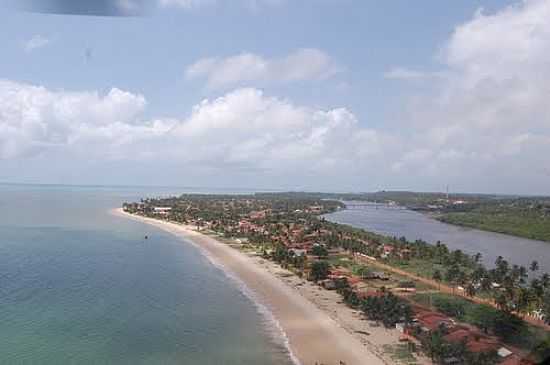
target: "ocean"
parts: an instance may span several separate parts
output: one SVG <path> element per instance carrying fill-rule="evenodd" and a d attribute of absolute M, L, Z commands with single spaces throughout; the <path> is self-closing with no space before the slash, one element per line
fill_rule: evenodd
<path fill-rule="evenodd" d="M 215 266 L 193 245 L 151 226 L 111 215 L 109 210 L 120 206 L 123 201 L 134 201 L 146 196 L 158 196 L 200 191 L 195 189 L 17 185 L 0 185 L 0 363 L 39 364 L 244 364 L 264 365 L 292 363 L 282 335 L 268 314 L 256 304 L 240 285 Z"/>

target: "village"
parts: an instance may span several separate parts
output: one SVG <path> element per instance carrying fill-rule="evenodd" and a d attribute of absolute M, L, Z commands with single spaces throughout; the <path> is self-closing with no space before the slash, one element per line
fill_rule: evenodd
<path fill-rule="evenodd" d="M 263 258 L 273 261 L 297 276 L 313 282 L 326 290 L 338 292 L 346 304 L 361 311 L 365 317 L 399 332 L 399 340 L 406 348 L 410 356 L 403 359 L 415 359 L 415 353 L 430 358 L 433 363 L 450 364 L 536 364 L 539 358 L 550 352 L 548 347 L 536 348 L 548 335 L 548 329 L 541 314 L 527 322 L 514 304 L 497 306 L 487 297 L 489 292 L 505 292 L 495 274 L 481 266 L 476 259 L 465 254 L 446 251 L 441 244 L 436 247 L 377 235 L 328 222 L 321 215 L 344 207 L 341 202 L 326 200 L 292 199 L 270 195 L 264 196 L 189 196 L 176 198 L 146 200 L 139 203 L 126 203 L 123 208 L 128 212 L 154 218 L 191 225 L 203 233 L 216 236 L 223 241 L 256 253 Z M 403 262 L 412 262 L 421 258 L 429 265 L 431 260 L 449 268 L 446 272 L 435 271 L 428 277 L 404 268 Z M 475 279 L 481 270 L 487 273 Z"/>

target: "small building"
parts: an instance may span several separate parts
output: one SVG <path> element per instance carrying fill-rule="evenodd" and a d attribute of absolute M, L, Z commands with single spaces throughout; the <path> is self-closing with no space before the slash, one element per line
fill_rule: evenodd
<path fill-rule="evenodd" d="M 291 252 L 296 256 L 307 255 L 307 249 L 299 248 L 291 248 L 290 247 L 289 252 Z"/>
<path fill-rule="evenodd" d="M 497 353 L 501 358 L 505 358 L 513 354 L 513 352 L 504 347 L 500 347 L 497 351 Z"/>
<path fill-rule="evenodd" d="M 153 209 L 156 214 L 165 215 L 167 215 L 172 209 L 172 207 L 154 207 Z"/>
<path fill-rule="evenodd" d="M 322 287 L 328 290 L 335 290 L 337 287 L 335 280 L 331 279 L 326 279 L 322 281 L 320 283 Z"/>
<path fill-rule="evenodd" d="M 385 273 L 380 271 L 374 271 L 372 272 L 368 272 L 364 274 L 363 278 L 369 280 L 373 280 L 375 279 L 387 281 L 391 278 Z"/>
<path fill-rule="evenodd" d="M 312 213 L 321 213 L 323 208 L 322 206 L 318 205 L 311 205 L 313 206 L 309 206 L 308 211 Z"/>
<path fill-rule="evenodd" d="M 420 325 L 421 330 L 425 332 L 429 332 L 437 330 L 442 324 L 447 327 L 451 327 L 455 324 L 450 318 L 444 315 L 437 312 L 422 312 L 416 316 L 417 323 Z"/>

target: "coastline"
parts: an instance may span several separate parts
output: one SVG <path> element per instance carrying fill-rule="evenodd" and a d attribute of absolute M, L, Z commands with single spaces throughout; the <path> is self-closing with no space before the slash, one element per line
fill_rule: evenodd
<path fill-rule="evenodd" d="M 112 214 L 152 225 L 189 241 L 203 251 L 210 260 L 217 264 L 230 276 L 234 276 L 252 292 L 255 299 L 271 313 L 285 335 L 293 358 L 303 365 L 324 364 L 328 365 L 345 363 L 346 365 L 365 364 L 384 364 L 393 363 L 382 351 L 383 346 L 397 343 L 399 335 L 397 331 L 376 327 L 372 327 L 353 310 L 344 305 L 336 293 L 324 290 L 293 275 L 273 263 L 243 252 L 202 233 L 197 232 L 191 227 L 130 214 L 119 208 L 111 211 Z"/>

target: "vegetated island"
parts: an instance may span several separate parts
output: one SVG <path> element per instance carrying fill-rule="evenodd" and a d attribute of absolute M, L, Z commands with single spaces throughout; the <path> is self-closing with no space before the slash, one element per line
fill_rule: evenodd
<path fill-rule="evenodd" d="M 529 268 L 514 265 L 499 257 L 491 270 L 481 264 L 480 255 L 468 255 L 459 250 L 450 251 L 445 244 L 430 245 L 420 239 L 414 242 L 380 235 L 368 231 L 326 221 L 321 215 L 343 208 L 343 203 L 320 193 L 271 193 L 248 195 L 183 195 L 179 197 L 143 200 L 122 205 L 125 213 L 176 227 L 186 227 L 187 232 L 210 238 L 254 259 L 256 263 L 291 287 L 337 322 L 373 353 L 389 362 L 455 364 L 531 364 L 542 363 L 550 358 L 550 327 L 546 324 L 550 319 L 550 277 L 547 273 L 529 281 L 528 271 L 539 271 L 538 264 L 535 260 Z M 312 339 L 307 353 L 320 363 L 335 361 L 334 354 L 326 353 L 327 345 L 340 348 L 338 359 L 342 361 L 344 347 L 332 336 L 324 346 Z M 305 317 L 282 322 L 283 329 L 292 328 L 296 321 L 305 322 Z M 304 339 L 290 335 L 291 347 Z M 391 331 L 380 332 L 379 325 Z M 343 305 L 350 307 L 345 313 Z"/>

